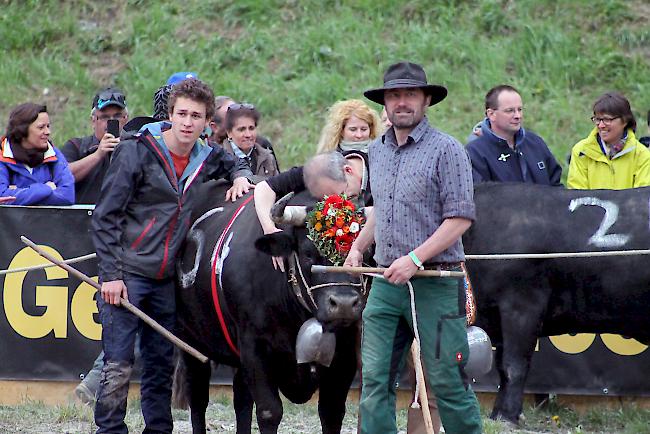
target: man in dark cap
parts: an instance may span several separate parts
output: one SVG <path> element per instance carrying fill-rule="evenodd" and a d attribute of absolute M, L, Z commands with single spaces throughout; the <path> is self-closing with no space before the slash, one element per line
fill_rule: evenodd
<path fill-rule="evenodd" d="M 62 151 L 69 164 L 69 168 L 75 179 L 76 203 L 83 204 L 95 204 L 99 194 L 104 176 L 108 166 L 111 153 L 119 142 L 119 138 L 107 132 L 107 124 L 109 120 L 114 119 L 119 121 L 120 131 L 128 120 L 128 113 L 125 95 L 117 88 L 108 87 L 99 91 L 95 96 L 92 103 L 91 119 L 93 134 L 89 136 L 70 139 L 64 144 Z"/>
<path fill-rule="evenodd" d="M 469 352 L 465 325 L 466 317 L 463 281 L 455 278 L 412 278 L 418 269 L 452 270 L 461 271 L 460 263 L 464 258 L 461 236 L 470 226 L 475 217 L 471 164 L 463 146 L 452 137 L 430 126 L 425 114 L 427 107 L 442 101 L 448 93 L 444 86 L 428 84 L 425 72 L 419 64 L 401 62 L 390 66 L 384 74 L 384 87 L 368 90 L 364 94 L 367 98 L 384 106 L 392 126 L 369 146 L 370 178 L 375 208 L 351 249 L 345 264 L 349 266 L 361 266 L 363 253 L 372 243 L 376 244 L 375 259 L 378 265 L 387 268 L 382 278 L 374 279 L 363 317 L 362 362 L 361 433 L 396 433 L 394 364 L 400 362 L 413 339 L 418 337 L 429 384 L 436 396 L 442 422 L 448 434 L 480 434 L 482 429 L 478 403 L 463 371 Z"/>

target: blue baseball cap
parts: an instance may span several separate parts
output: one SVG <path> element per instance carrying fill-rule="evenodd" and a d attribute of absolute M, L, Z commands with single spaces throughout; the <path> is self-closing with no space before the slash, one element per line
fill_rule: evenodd
<path fill-rule="evenodd" d="M 169 85 L 174 85 L 187 79 L 194 78 L 194 79 L 198 79 L 198 74 L 193 72 L 176 72 L 169 77 L 166 84 Z"/>

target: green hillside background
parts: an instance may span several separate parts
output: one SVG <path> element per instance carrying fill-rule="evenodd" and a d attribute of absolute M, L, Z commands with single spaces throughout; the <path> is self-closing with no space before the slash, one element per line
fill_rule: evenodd
<path fill-rule="evenodd" d="M 646 117 L 650 106 L 650 4 L 646 1 L 590 0 L 554 1 L 550 0 L 402 1 L 375 0 L 341 1 L 292 0 L 186 1 L 4 1 L 0 1 L 0 123 L 3 133 L 11 107 L 28 100 L 47 104 L 51 117 L 54 143 L 60 146 L 70 137 L 91 134 L 89 118 L 92 98 L 98 88 L 115 84 L 126 92 L 131 116 L 152 113 L 152 94 L 175 71 L 194 71 L 218 93 L 256 104 L 263 114 L 258 130 L 274 142 L 283 169 L 302 162 L 314 152 L 328 107 L 339 99 L 362 98 L 362 90 L 380 85 L 385 68 L 396 61 L 409 60 L 423 64 L 431 82 L 447 85 L 450 97 L 427 112 L 432 124 L 465 142 L 472 126 L 483 117 L 483 98 L 488 88 L 504 82 L 520 89 L 525 103 L 525 126 L 543 136 L 563 166 L 570 147 L 591 130 L 591 108 L 595 99 L 606 90 L 619 90 L 627 96 L 637 117 L 639 135 L 647 135 Z"/>

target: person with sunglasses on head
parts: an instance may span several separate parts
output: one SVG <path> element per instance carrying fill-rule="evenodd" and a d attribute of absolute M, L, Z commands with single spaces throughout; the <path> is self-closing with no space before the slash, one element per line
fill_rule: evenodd
<path fill-rule="evenodd" d="M 214 143 L 221 146 L 228 137 L 225 126 L 225 121 L 228 108 L 232 105 L 236 103 L 234 99 L 228 96 L 222 95 L 215 97 L 215 114 L 210 123 L 210 128 L 212 133 L 210 137 L 210 143 Z M 273 147 L 270 141 L 267 137 L 257 134 L 255 142 L 271 152 L 276 162 L 276 170 L 280 172 L 278 160 Z"/>
<path fill-rule="evenodd" d="M 7 203 L 15 205 L 73 205 L 75 196 L 74 181 L 64 155 L 50 142 L 50 121 L 46 106 L 29 102 L 16 106 L 10 113 L 5 137 L 0 137 L 0 203 Z"/>
<path fill-rule="evenodd" d="M 650 185 L 650 150 L 636 139 L 635 135 L 636 121 L 631 109 L 629 101 L 619 92 L 607 92 L 598 98 L 593 106 L 593 115 L 591 119 L 594 126 L 589 136 L 574 145 L 572 150 L 567 182 L 567 187 L 575 189 L 625 189 L 646 186 Z"/>
<path fill-rule="evenodd" d="M 107 132 L 107 125 L 110 119 L 118 120 L 121 132 L 127 122 L 128 118 L 128 112 L 125 94 L 120 89 L 108 87 L 99 91 L 93 98 L 91 114 L 92 135 L 70 139 L 64 144 L 62 151 L 68 162 L 70 170 L 74 176 L 76 192 L 76 204 L 95 204 L 98 198 L 103 179 L 109 164 L 110 156 L 121 139 Z"/>
<path fill-rule="evenodd" d="M 490 181 L 497 182 L 523 182 L 557 186 L 561 185 L 560 181 L 562 169 L 543 139 L 531 131 L 523 128 L 524 110 L 521 94 L 514 87 L 507 85 L 498 85 L 489 90 L 485 97 L 485 118 L 480 126 L 480 133 L 465 145 L 471 161 L 474 184 Z"/>
<path fill-rule="evenodd" d="M 260 117 L 260 113 L 252 104 L 244 103 L 233 103 L 228 106 L 225 119 L 225 129 L 227 137 L 223 143 L 223 147 L 225 151 L 247 162 L 254 175 L 266 178 L 279 174 L 278 165 L 272 152 L 261 145 L 257 142 L 257 127 Z"/>

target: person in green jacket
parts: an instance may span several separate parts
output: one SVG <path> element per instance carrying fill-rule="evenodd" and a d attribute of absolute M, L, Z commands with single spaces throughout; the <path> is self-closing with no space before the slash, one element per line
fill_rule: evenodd
<path fill-rule="evenodd" d="M 567 187 L 574 189 L 622 189 L 646 186 L 650 185 L 650 150 L 637 140 L 635 134 L 636 122 L 628 100 L 621 94 L 617 92 L 608 92 L 598 98 L 593 107 L 593 115 L 591 119 L 595 126 L 589 136 L 576 144 L 572 150 L 567 182 Z"/>

